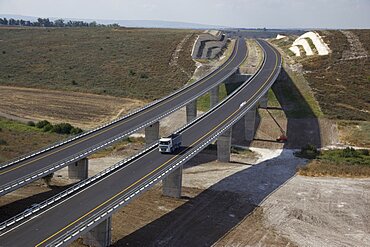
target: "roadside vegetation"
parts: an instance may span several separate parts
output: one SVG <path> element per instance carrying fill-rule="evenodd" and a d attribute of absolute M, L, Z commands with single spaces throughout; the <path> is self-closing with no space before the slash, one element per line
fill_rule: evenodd
<path fill-rule="evenodd" d="M 51 132 L 59 134 L 61 134 L 76 135 L 82 133 L 83 131 L 81 128 L 75 127 L 68 123 L 59 123 L 54 125 L 50 123 L 50 122 L 46 120 L 41 120 L 43 121 L 40 121 L 35 124 L 34 122 L 30 121 L 27 124 L 32 127 L 35 127 L 42 130 L 44 132 Z"/>
<path fill-rule="evenodd" d="M 296 156 L 312 160 L 306 166 L 299 168 L 298 174 L 306 176 L 325 176 L 348 177 L 370 177 L 370 157 L 368 149 L 356 149 L 350 148 L 319 151 L 312 145 L 307 145 L 301 149 L 301 151 L 296 153 Z"/>
<path fill-rule="evenodd" d="M 1 42 L 0 47 L 0 85 L 28 87 L 43 89 L 52 89 L 110 95 L 137 99 L 152 100 L 165 96 L 184 85 L 189 79 L 189 75 L 185 73 L 177 66 L 170 66 L 169 62 L 176 47 L 186 35 L 191 34 L 195 37 L 195 31 L 189 30 L 157 29 L 107 28 L 4 28 L 0 29 Z M 192 74 L 195 68 L 194 63 L 191 59 L 191 43 L 195 38 L 190 38 L 180 53 L 178 62 L 184 70 Z"/>
<path fill-rule="evenodd" d="M 60 135 L 55 133 L 45 132 L 41 129 L 31 126 L 15 121 L 0 118 L 0 162 L 5 162 L 5 161 L 22 155 L 41 148 L 48 145 L 52 143 L 63 139 L 68 137 L 64 135 Z"/>
<path fill-rule="evenodd" d="M 197 99 L 197 110 L 204 112 L 208 111 L 210 108 L 210 93 L 207 93 Z M 219 101 L 223 100 L 227 95 L 225 84 L 220 84 L 219 87 Z"/>

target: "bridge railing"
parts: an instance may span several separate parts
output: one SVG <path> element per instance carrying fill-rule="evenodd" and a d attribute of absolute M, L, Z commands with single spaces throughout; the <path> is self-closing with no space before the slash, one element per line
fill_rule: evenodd
<path fill-rule="evenodd" d="M 222 67 L 229 62 L 235 53 L 237 48 L 234 48 L 233 52 L 227 60 L 221 66 L 217 67 L 212 71 L 207 74 L 203 77 L 199 79 L 195 82 L 190 84 L 187 84 L 179 89 L 164 97 L 160 99 L 155 100 L 144 106 L 134 110 L 123 116 L 93 129 L 89 131 L 74 136 L 65 140 L 59 141 L 35 151 L 22 155 L 16 158 L 6 162 L 0 164 L 0 169 L 2 169 L 17 163 L 33 157 L 70 142 L 97 131 L 123 120 L 131 116 L 147 109 L 154 105 L 166 100 L 197 84 L 198 82 L 207 78 L 218 71 Z"/>
<path fill-rule="evenodd" d="M 72 241 L 77 237 L 88 231 L 110 216 L 116 211 L 131 201 L 135 197 L 144 192 L 168 175 L 171 171 L 176 169 L 185 163 L 217 139 L 224 132 L 229 129 L 247 113 L 260 99 L 268 90 L 276 79 L 279 73 L 275 73 L 270 82 L 251 103 L 240 109 L 237 115 L 230 121 L 220 129 L 202 142 L 189 150 L 189 154 L 182 158 L 182 156 L 164 168 L 160 170 L 143 182 L 124 194 L 120 197 L 108 205 L 92 215 L 72 229 L 51 242 L 52 245 L 59 246 L 66 244 Z M 228 97 L 213 108 L 214 110 L 230 97 Z M 235 90 L 230 96 L 234 95 L 240 90 Z M 207 116 L 209 113 L 202 115 L 202 118 Z M 192 121 L 194 122 L 199 121 L 199 119 Z M 280 65 L 277 70 L 280 71 Z M 250 80 L 247 80 L 245 84 Z M 176 132 L 181 132 L 180 130 Z"/>

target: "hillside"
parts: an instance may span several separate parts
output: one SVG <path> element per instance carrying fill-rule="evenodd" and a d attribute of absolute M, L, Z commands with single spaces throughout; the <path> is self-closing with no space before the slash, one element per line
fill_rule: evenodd
<path fill-rule="evenodd" d="M 140 99 L 152 100 L 166 95 L 185 84 L 195 68 L 190 55 L 193 42 L 195 38 L 194 31 L 186 30 L 107 28 L 19 28 L 0 28 L 0 40 L 0 85 L 16 86 L 84 92 Z M 182 51 L 179 55 L 178 62 L 174 65 L 169 65 L 171 57 L 179 43 L 188 36 Z"/>
<path fill-rule="evenodd" d="M 370 59 L 368 56 L 357 56 L 357 50 L 360 49 L 359 45 L 365 49 L 365 53 L 368 55 L 370 39 L 370 30 L 350 30 L 349 32 L 358 37 L 358 42 L 352 45 L 342 31 L 318 31 L 330 48 L 332 52 L 326 56 L 311 56 L 293 57 L 293 54 L 287 49 L 294 40 L 294 36 L 284 40 L 272 41 L 280 47 L 292 58 L 294 58 L 297 68 L 301 67 L 303 73 L 314 93 L 315 97 L 318 101 L 321 109 L 326 116 L 333 119 L 352 120 L 361 120 L 370 121 L 370 106 L 369 102 L 370 96 Z"/>

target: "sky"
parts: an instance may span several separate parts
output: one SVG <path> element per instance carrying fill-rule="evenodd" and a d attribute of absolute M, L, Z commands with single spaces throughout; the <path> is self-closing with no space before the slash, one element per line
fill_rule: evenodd
<path fill-rule="evenodd" d="M 174 21 L 244 28 L 361 28 L 370 28 L 370 0 L 102 0 L 65 0 L 61 1 L 41 0 L 0 0 L 0 14 L 11 14 L 41 17 L 51 17 L 93 19 L 132 20 L 155 20 Z"/>

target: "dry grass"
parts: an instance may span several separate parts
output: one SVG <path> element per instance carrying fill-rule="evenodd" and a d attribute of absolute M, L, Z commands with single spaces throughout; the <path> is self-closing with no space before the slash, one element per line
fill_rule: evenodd
<path fill-rule="evenodd" d="M 169 66 L 169 62 L 176 47 L 185 36 L 194 32 L 190 30 L 186 30 L 106 28 L 33 28 L 31 29 L 0 29 L 1 40 L 0 45 L 0 85 L 16 86 L 84 92 L 150 100 L 162 97 L 185 84 L 189 80 L 188 76 L 175 66 Z M 191 59 L 190 48 L 191 39 L 180 54 L 179 62 L 185 70 L 192 73 L 195 67 Z"/>
<path fill-rule="evenodd" d="M 370 72 L 370 58 L 350 60 L 342 60 L 343 52 L 350 49 L 349 43 L 344 35 L 338 31 L 326 31 L 321 33 L 333 52 L 328 56 L 319 56 L 307 57 L 299 60 L 307 72 L 305 76 L 315 93 L 315 97 L 319 101 L 321 108 L 326 116 L 336 119 L 355 120 L 361 120 L 370 121 L 370 106 L 369 102 L 370 94 L 370 82 L 369 78 Z M 365 45 L 370 43 L 370 30 L 362 30 L 355 33 L 359 35 L 361 42 Z"/>
<path fill-rule="evenodd" d="M 366 121 L 346 121 L 342 120 L 344 121 L 338 121 L 338 125 L 339 135 L 340 141 L 345 144 L 354 146 L 370 148 L 370 122 Z"/>
<path fill-rule="evenodd" d="M 136 138 L 132 137 L 129 137 L 115 144 L 97 152 L 90 156 L 89 158 L 93 158 L 93 159 L 97 158 L 101 158 L 109 156 L 113 156 L 120 155 L 124 154 L 129 148 L 137 150 L 133 147 L 133 143 L 137 149 L 139 146 L 141 150 L 145 145 L 145 138 L 141 137 Z"/>
<path fill-rule="evenodd" d="M 19 119 L 37 121 L 46 119 L 52 122 L 68 122 L 84 129 L 95 127 L 113 119 L 143 105 L 146 102 L 109 96 L 80 93 L 39 89 L 0 86 L 0 100 L 2 103 L 0 106 L 0 115 L 9 118 L 15 117 Z"/>
<path fill-rule="evenodd" d="M 0 144 L 0 163 L 10 159 L 15 158 L 19 156 L 41 148 L 44 146 L 62 139 L 67 137 L 64 135 L 60 135 L 53 133 L 46 133 L 37 128 L 28 126 L 24 124 L 2 118 L 0 118 L 0 140 L 6 141 Z"/>

